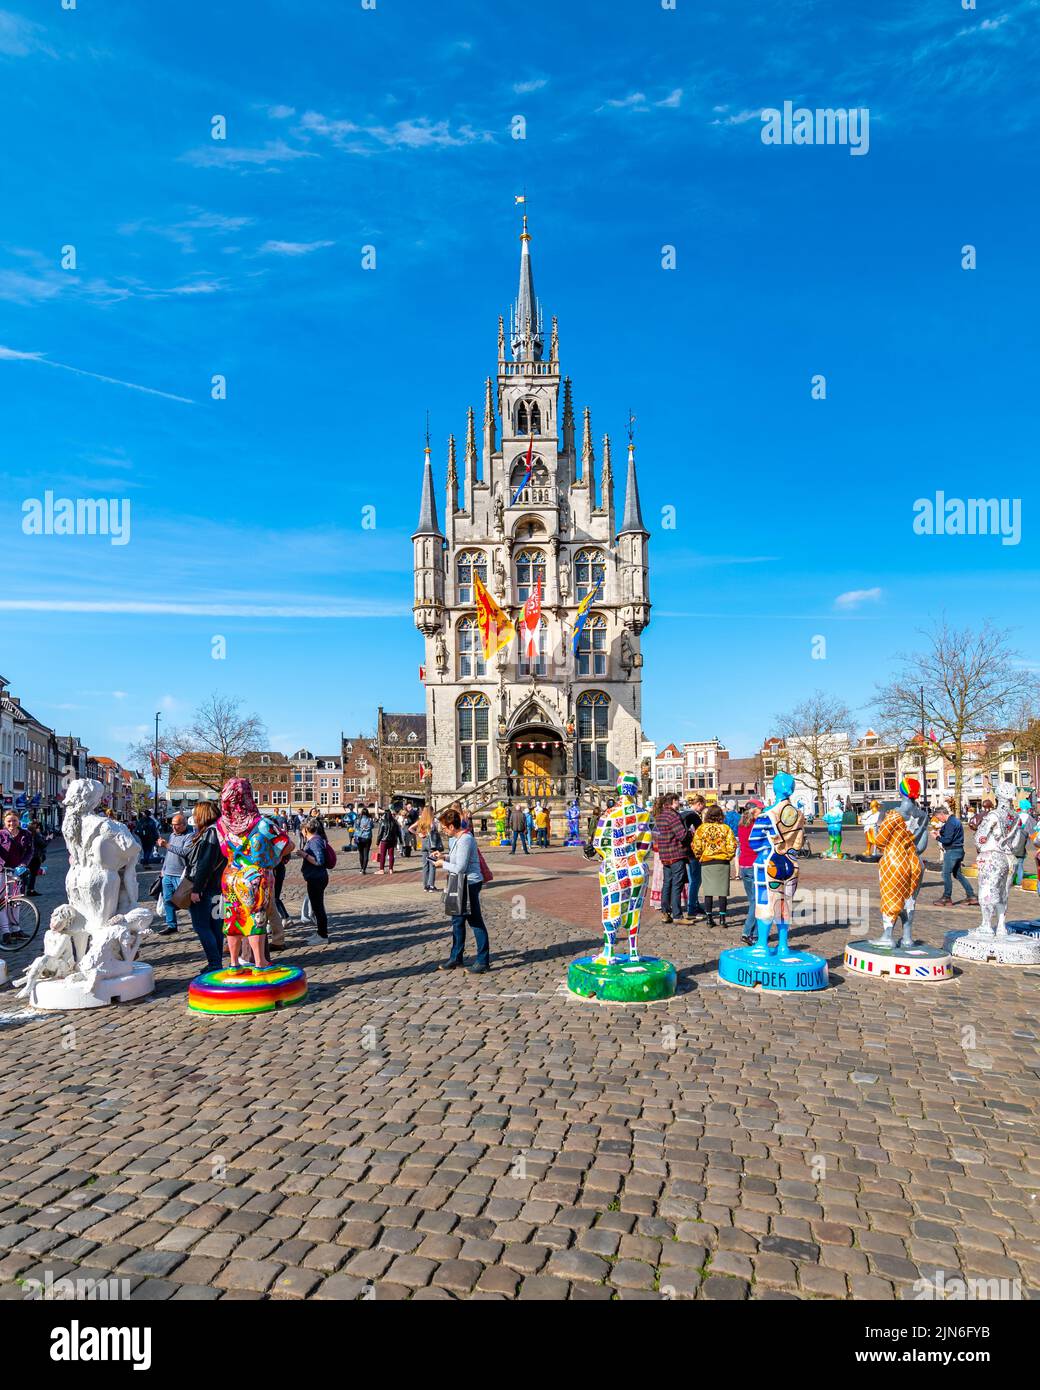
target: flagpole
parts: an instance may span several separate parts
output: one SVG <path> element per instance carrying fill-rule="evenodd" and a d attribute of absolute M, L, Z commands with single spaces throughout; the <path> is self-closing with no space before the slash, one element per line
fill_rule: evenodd
<path fill-rule="evenodd" d="M 155 713 L 155 725 L 153 771 L 153 808 L 157 819 L 158 817 L 158 797 L 159 763 L 158 732 L 160 717 L 160 712 Z"/>

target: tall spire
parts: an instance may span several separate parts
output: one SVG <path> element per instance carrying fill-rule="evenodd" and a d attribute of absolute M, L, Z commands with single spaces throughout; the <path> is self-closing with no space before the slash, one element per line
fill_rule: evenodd
<path fill-rule="evenodd" d="M 564 401 L 562 425 L 563 433 L 563 448 L 565 452 L 572 452 L 574 448 L 574 420 L 571 379 L 567 376 L 564 380 Z"/>
<path fill-rule="evenodd" d="M 450 433 L 448 441 L 447 480 L 447 506 L 448 520 L 458 509 L 458 500 L 457 496 L 458 480 L 456 462 L 455 435 Z"/>
<path fill-rule="evenodd" d="M 596 489 L 591 424 L 591 415 L 589 407 L 585 407 L 584 411 L 581 484 L 589 488 L 590 506 L 593 510 L 596 506 Z"/>
<path fill-rule="evenodd" d="M 495 410 L 492 379 L 489 375 L 485 383 L 485 398 L 483 422 L 483 446 L 482 459 L 483 475 L 485 479 L 490 479 L 491 473 L 491 461 L 496 448 L 496 431 Z M 470 467 L 467 454 L 467 473 Z"/>
<path fill-rule="evenodd" d="M 422 535 L 441 536 L 436 509 L 429 434 L 428 428 L 424 453 L 424 465 L 419 523 L 413 538 Z"/>
<path fill-rule="evenodd" d="M 624 512 L 622 525 L 618 534 L 633 533 L 649 535 L 643 523 L 641 512 L 634 453 L 634 443 L 630 436 L 628 447 L 628 461 Z"/>
<path fill-rule="evenodd" d="M 527 229 L 527 215 L 524 214 L 522 231 L 520 235 L 521 253 L 518 295 L 512 313 L 512 336 L 511 341 L 514 359 L 537 361 L 541 359 L 543 347 L 543 338 L 540 312 L 534 292 L 533 273 L 529 245 L 531 239 Z"/>

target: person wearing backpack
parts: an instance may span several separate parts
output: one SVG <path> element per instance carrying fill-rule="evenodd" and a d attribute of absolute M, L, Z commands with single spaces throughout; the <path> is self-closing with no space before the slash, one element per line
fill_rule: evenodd
<path fill-rule="evenodd" d="M 308 898 L 316 920 L 315 934 L 306 941 L 304 945 L 327 945 L 329 939 L 327 914 L 324 903 L 324 897 L 329 879 L 328 869 L 335 865 L 335 853 L 326 838 L 323 825 L 319 818 L 313 816 L 306 824 L 305 829 L 307 837 L 303 849 L 302 871 Z"/>

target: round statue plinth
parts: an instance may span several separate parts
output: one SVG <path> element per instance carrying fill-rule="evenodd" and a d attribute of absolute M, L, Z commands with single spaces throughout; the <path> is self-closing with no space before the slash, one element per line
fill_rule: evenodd
<path fill-rule="evenodd" d="M 852 971 L 896 981 L 913 983 L 947 980 L 954 978 L 953 960 L 949 952 L 917 941 L 910 947 L 877 945 L 867 940 L 851 941 L 845 948 L 844 965 Z"/>
<path fill-rule="evenodd" d="M 1012 966 L 1040 966 L 1040 937 L 1034 937 L 1031 933 L 1009 930 L 1005 935 L 983 932 L 977 928 L 970 931 L 954 931 L 947 933 L 944 939 L 944 945 L 957 958 L 983 963 Z"/>
<path fill-rule="evenodd" d="M 645 956 L 633 961 L 626 957 L 619 957 L 608 963 L 591 956 L 577 958 L 569 965 L 567 981 L 569 991 L 580 997 L 615 1003 L 645 1003 L 670 998 L 676 993 L 677 981 L 675 966 L 665 959 Z"/>
<path fill-rule="evenodd" d="M 1008 932 L 1029 938 L 1040 940 L 1040 921 L 1022 921 L 1020 922 L 1009 922 L 1006 924 Z"/>
<path fill-rule="evenodd" d="M 810 992 L 827 988 L 829 980 L 827 959 L 817 954 L 789 949 L 781 955 L 778 949 L 765 949 L 755 946 L 746 946 L 723 951 L 719 958 L 718 977 L 722 982 L 741 988 L 774 992 Z"/>
<path fill-rule="evenodd" d="M 308 992 L 305 972 L 299 967 L 276 965 L 260 969 L 250 966 L 206 972 L 192 980 L 188 992 L 188 1008 L 194 1011 L 212 1014 L 235 1015 L 273 1011 L 302 1001 Z"/>
<path fill-rule="evenodd" d="M 153 968 L 141 961 L 133 961 L 124 973 L 98 978 L 88 992 L 85 980 L 73 976 L 54 979 L 39 979 L 33 984 L 29 1001 L 34 1007 L 43 1010 L 68 1010 L 94 1008 L 131 1002 L 150 995 L 155 989 Z"/>
<path fill-rule="evenodd" d="M 8 977 L 8 973 L 6 963 L 0 958 L 0 985 L 7 983 Z"/>

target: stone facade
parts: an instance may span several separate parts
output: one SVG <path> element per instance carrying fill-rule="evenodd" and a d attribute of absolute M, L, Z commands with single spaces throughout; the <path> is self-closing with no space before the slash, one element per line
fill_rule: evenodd
<path fill-rule="evenodd" d="M 485 382 L 482 449 L 479 469 L 474 410 L 469 412 L 461 480 L 457 471 L 455 437 L 449 437 L 444 531 L 438 521 L 429 445 L 427 441 L 419 525 L 413 538 L 415 579 L 414 621 L 425 638 L 426 720 L 433 800 L 438 804 L 457 795 L 475 809 L 505 796 L 595 798 L 597 789 L 612 787 L 620 771 L 640 772 L 642 753 L 640 636 L 649 619 L 648 534 L 641 517 L 633 444 L 629 442 L 624 511 L 620 530 L 615 529 L 614 490 L 609 437 L 602 438 L 601 481 L 597 481 L 590 413 L 584 410 L 581 444 L 577 445 L 571 381 L 561 375 L 555 318 L 546 344 L 542 314 L 534 295 L 529 236 L 524 218 L 518 296 L 512 310 L 508 358 L 504 322 L 499 320 L 497 377 Z M 517 625 L 525 600 L 542 580 L 542 615 L 536 656 L 529 660 L 522 633 L 485 664 L 477 625 L 473 575 L 477 574 Z M 571 648 L 580 602 L 591 590 L 597 591 L 577 654 Z"/>

